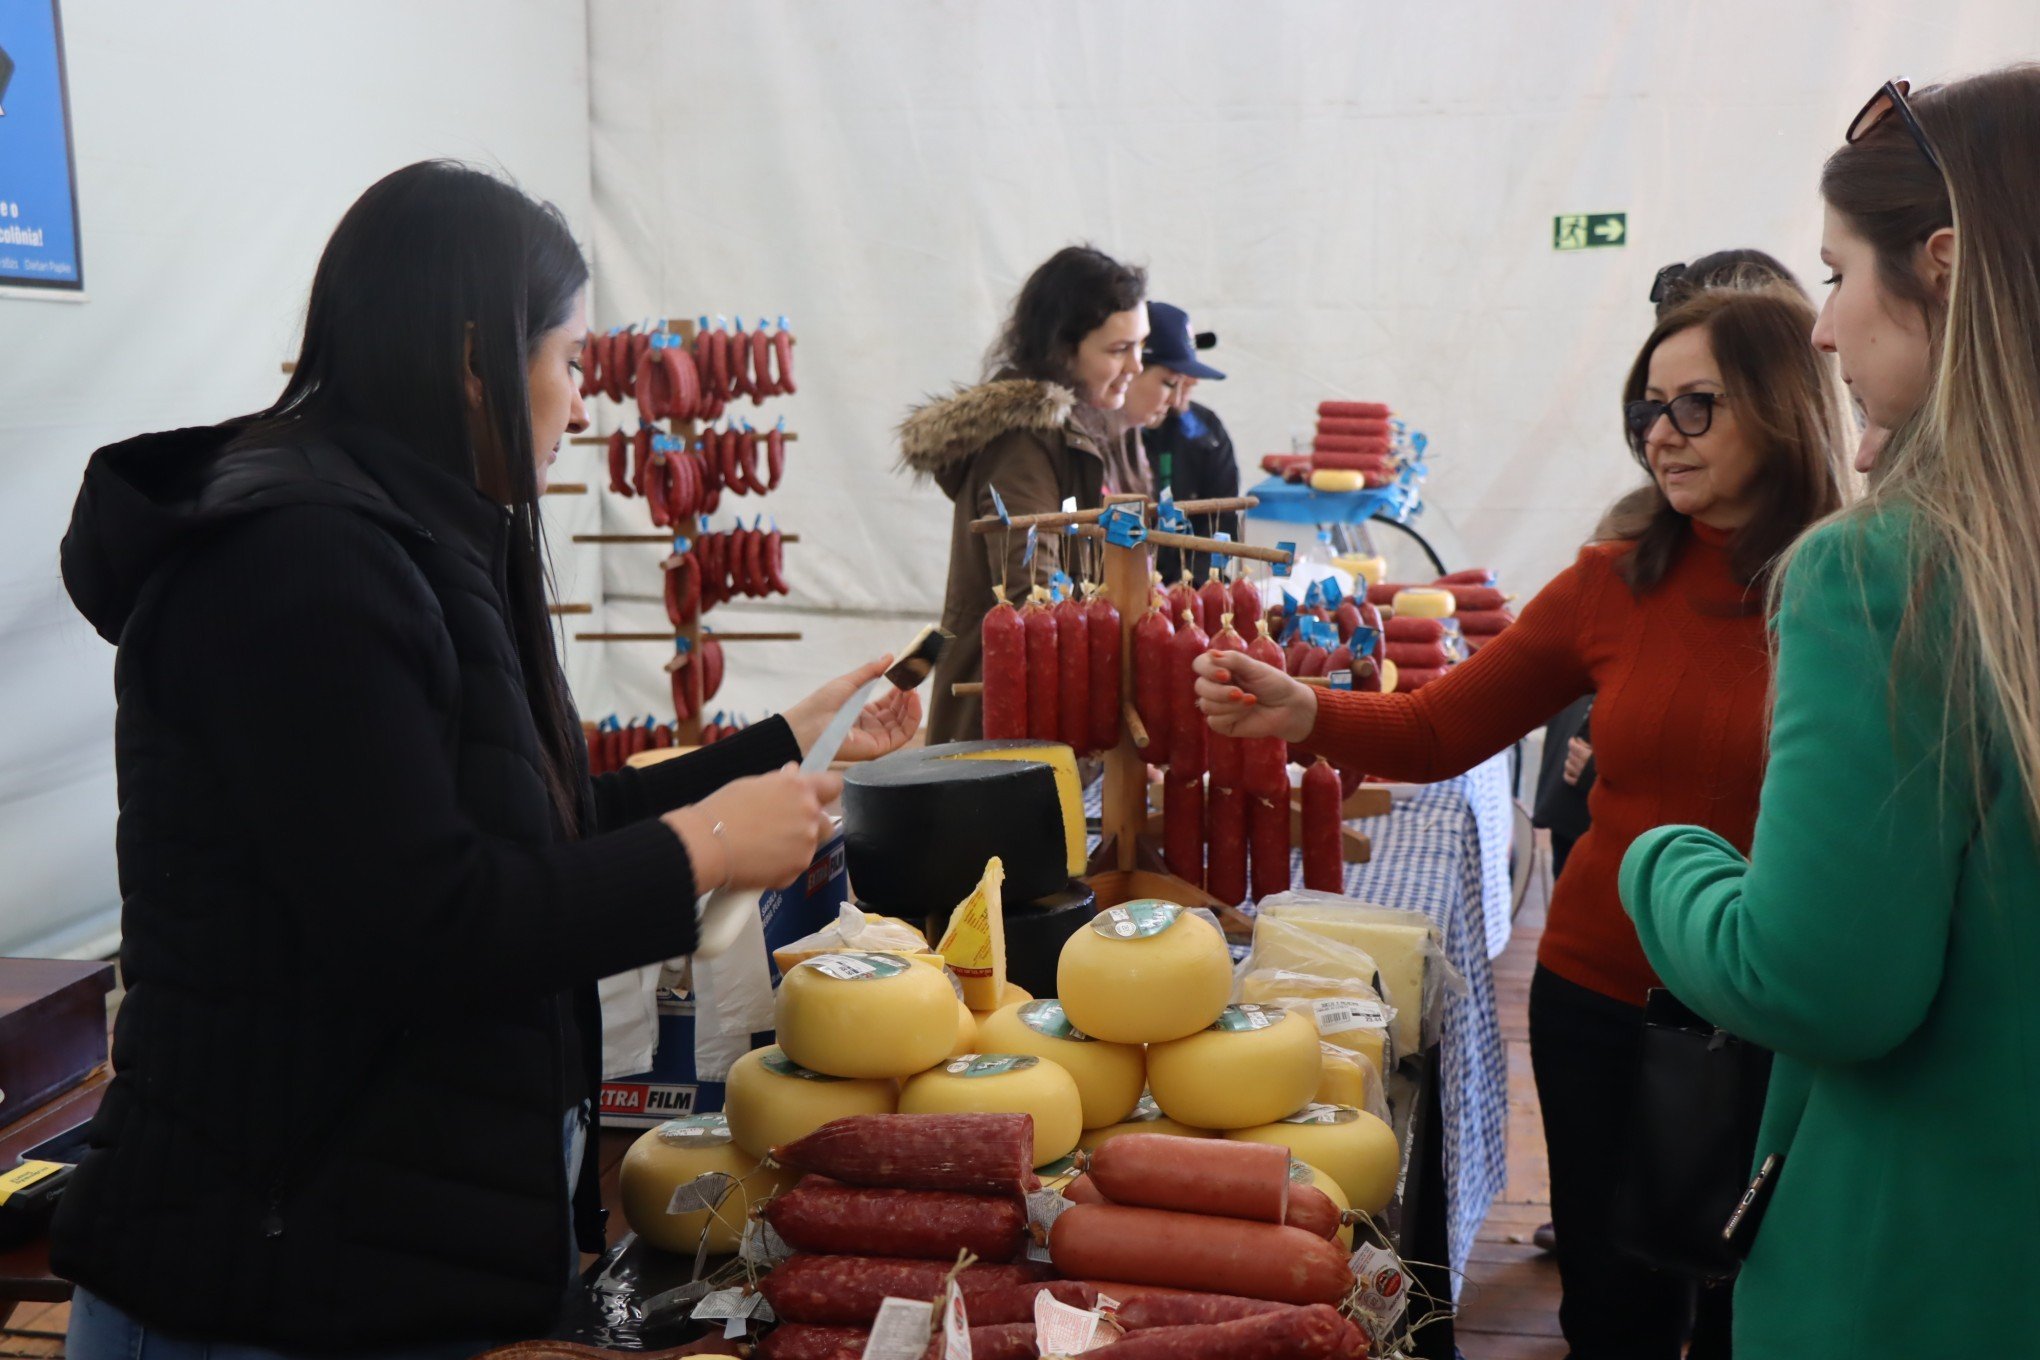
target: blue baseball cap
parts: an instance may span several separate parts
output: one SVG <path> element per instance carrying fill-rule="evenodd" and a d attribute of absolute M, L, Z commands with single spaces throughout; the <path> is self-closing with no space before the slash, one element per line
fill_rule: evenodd
<path fill-rule="evenodd" d="M 1142 364 L 1149 366 L 1157 366 L 1200 379 L 1223 380 L 1226 374 L 1200 361 L 1196 356 L 1198 344 L 1187 314 L 1180 308 L 1163 302 L 1149 301 L 1150 333 L 1142 352 Z"/>

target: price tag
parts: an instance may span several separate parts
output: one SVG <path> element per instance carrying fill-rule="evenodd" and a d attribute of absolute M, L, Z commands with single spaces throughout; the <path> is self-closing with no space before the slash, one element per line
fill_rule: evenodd
<path fill-rule="evenodd" d="M 1214 569 L 1222 570 L 1230 559 L 1230 555 L 1214 552 L 1209 554 L 1211 565 Z M 1216 541 L 1225 542 L 1231 542 L 1231 535 L 1225 531 L 1216 531 L 1212 536 Z"/>
<path fill-rule="evenodd" d="M 1026 531 L 1025 540 L 1025 547 L 1022 562 L 1022 566 L 1030 566 L 1035 554 L 1038 538 L 1037 526 L 1029 525 Z"/>
<path fill-rule="evenodd" d="M 739 1258 L 749 1264 L 768 1270 L 793 1254 L 792 1249 L 769 1224 L 758 1218 L 746 1221 L 739 1247 Z"/>
<path fill-rule="evenodd" d="M 991 496 L 996 516 L 1010 528 L 1011 522 L 1011 517 L 996 487 L 988 485 L 987 489 Z"/>
<path fill-rule="evenodd" d="M 961 1288 L 952 1283 L 948 1292 L 943 1315 L 943 1360 L 974 1360 L 968 1318 Z"/>
<path fill-rule="evenodd" d="M 1297 546 L 1294 542 L 1286 541 L 1280 541 L 1276 546 L 1279 551 L 1289 555 L 1291 560 L 1285 561 L 1278 561 L 1272 564 L 1272 574 L 1279 578 L 1291 576 L 1293 569 L 1293 557 Z M 1293 613 L 1294 606 L 1292 600 L 1291 607 Z"/>
<path fill-rule="evenodd" d="M 1353 672 L 1349 669 L 1343 668 L 1332 672 L 1327 676 L 1329 689 L 1351 691 L 1354 687 Z"/>
<path fill-rule="evenodd" d="M 1306 610 L 1312 610 L 1325 606 L 1324 594 L 1320 582 L 1313 581 L 1306 590 L 1302 606 Z"/>
<path fill-rule="evenodd" d="M 667 1205 L 666 1213 L 670 1215 L 695 1212 L 712 1209 L 724 1200 L 737 1183 L 734 1177 L 724 1172 L 708 1172 L 676 1187 Z"/>
<path fill-rule="evenodd" d="M 862 1360 L 919 1360 L 927 1349 L 933 1327 L 934 1305 L 928 1301 L 888 1298 L 883 1301 L 862 1354 Z"/>
<path fill-rule="evenodd" d="M 1075 1356 L 1108 1345 L 1123 1334 L 1120 1329 L 1097 1312 L 1082 1309 L 1060 1302 L 1046 1289 L 1035 1295 L 1034 1318 L 1037 1351 L 1044 1356 Z"/>
<path fill-rule="evenodd" d="M 1172 490 L 1165 488 L 1162 492 L 1158 501 L 1156 521 L 1158 529 L 1169 532 L 1188 533 L 1191 527 L 1187 517 L 1176 504 Z"/>
<path fill-rule="evenodd" d="M 1147 529 L 1140 512 L 1129 505 L 1121 504 L 1109 508 L 1104 517 L 1104 525 L 1108 542 L 1123 548 L 1137 547 L 1146 541 Z"/>
<path fill-rule="evenodd" d="M 1327 577 L 1322 582 L 1323 605 L 1329 610 L 1336 610 L 1345 597 L 1344 591 L 1335 577 Z"/>
<path fill-rule="evenodd" d="M 1388 1023 L 1388 1013 L 1380 1003 L 1359 998 L 1319 998 L 1310 1003 L 1321 1034 L 1327 1036 L 1362 1028 L 1385 1029 Z"/>
<path fill-rule="evenodd" d="M 1376 1348 L 1384 1353 L 1395 1335 L 1408 1304 L 1408 1279 L 1401 1263 L 1394 1253 L 1368 1244 L 1356 1251 L 1350 1259 L 1350 1266 L 1359 1290 L 1355 1300 L 1359 1308 L 1361 1325 L 1368 1331 Z"/>

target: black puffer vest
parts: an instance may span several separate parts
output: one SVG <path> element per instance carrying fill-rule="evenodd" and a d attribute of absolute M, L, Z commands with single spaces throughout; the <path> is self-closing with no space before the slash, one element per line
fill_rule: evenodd
<path fill-rule="evenodd" d="M 504 969 L 496 986 L 478 930 L 472 966 L 446 944 L 445 899 L 365 902 L 315 921 L 276 905 L 292 896 L 289 873 L 244 826 L 247 793 L 218 742 L 165 712 L 163 693 L 204 694 L 207 668 L 231 663 L 186 645 L 203 610 L 237 608 L 224 560 L 237 560 L 241 579 L 313 569 L 289 560 L 294 531 L 321 544 L 353 536 L 368 557 L 401 550 L 407 597 L 369 603 L 416 641 L 406 675 L 361 675 L 363 686 L 390 685 L 435 716 L 418 763 L 447 762 L 460 815 L 506 848 L 547 847 L 563 838 L 539 771 L 537 737 L 505 612 L 505 512 L 381 436 L 354 431 L 289 447 L 231 448 L 228 427 L 144 437 L 102 450 L 92 462 L 64 548 L 65 580 L 80 608 L 119 649 L 117 743 L 126 999 L 115 1029 L 115 1078 L 54 1231 L 58 1271 L 167 1331 L 300 1351 L 339 1351 L 429 1340 L 542 1336 L 554 1320 L 572 1260 L 570 1217 L 588 1250 L 603 1236 L 592 1154 L 572 1212 L 561 1135 L 570 1099 L 598 1068 L 594 975 L 623 961 L 597 958 L 536 984 L 533 970 Z M 271 752 L 278 781 L 322 778 L 321 714 L 305 711 L 298 725 L 244 734 Z M 691 947 L 691 911 L 684 934 L 635 940 L 622 952 L 643 960 Z M 442 942 L 414 962 L 407 954 L 422 937 Z M 246 560 L 255 543 L 275 544 L 270 560 Z M 195 581 L 224 597 L 194 602 Z"/>

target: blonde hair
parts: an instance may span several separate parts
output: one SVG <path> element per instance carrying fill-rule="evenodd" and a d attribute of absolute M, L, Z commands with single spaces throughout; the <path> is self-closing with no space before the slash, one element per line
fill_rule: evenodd
<path fill-rule="evenodd" d="M 2040 66 L 2020 65 L 1922 92 L 1910 102 L 1945 171 L 1936 171 L 1894 111 L 1862 141 L 1833 153 L 1823 174 L 1823 195 L 1878 251 L 1878 272 L 1889 294 L 1922 310 L 1934 339 L 1935 357 L 1928 399 L 1892 434 L 1858 515 L 1896 508 L 1910 511 L 1915 581 L 1900 629 L 1899 654 L 1914 675 L 1938 663 L 1947 675 L 1943 728 L 1964 727 L 1981 795 L 1986 772 L 1981 732 L 1998 715 L 2033 826 L 2040 831 Z M 1957 246 L 1945 307 L 1926 294 L 1918 269 L 1921 246 L 1941 227 L 1953 227 Z M 1953 603 L 1953 619 L 1923 607 L 1930 596 Z"/>

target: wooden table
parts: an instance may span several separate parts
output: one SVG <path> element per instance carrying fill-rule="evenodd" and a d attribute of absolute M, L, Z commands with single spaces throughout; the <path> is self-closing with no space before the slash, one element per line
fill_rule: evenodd
<path fill-rule="evenodd" d="M 81 1085 L 61 1095 L 0 1130 L 0 1168 L 12 1168 L 25 1152 L 90 1118 L 97 1110 L 111 1075 L 103 1064 Z M 51 1273 L 47 1239 L 39 1239 L 0 1254 L 0 1324 L 4 1324 L 19 1303 L 32 1303 L 67 1302 L 73 1293 L 71 1284 Z"/>

